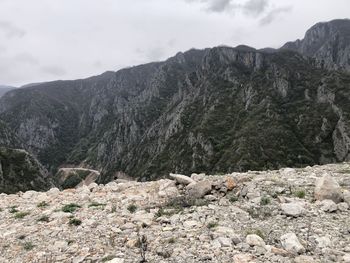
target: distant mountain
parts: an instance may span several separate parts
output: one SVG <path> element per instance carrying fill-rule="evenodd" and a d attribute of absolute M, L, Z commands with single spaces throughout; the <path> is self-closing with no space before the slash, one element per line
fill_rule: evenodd
<path fill-rule="evenodd" d="M 12 88 L 14 87 L 0 85 L 0 98 L 7 92 L 15 88 Z"/>
<path fill-rule="evenodd" d="M 82 166 L 102 171 L 100 181 L 105 182 L 111 180 L 120 172 L 144 180 L 165 176 L 170 172 L 184 173 L 201 172 L 211 173 L 267 169 L 290 166 L 300 166 L 350 160 L 350 74 L 342 71 L 333 71 L 334 68 L 348 68 L 340 56 L 333 56 L 332 64 L 320 64 L 323 48 L 319 45 L 311 51 L 298 42 L 294 47 L 300 47 L 302 54 L 289 50 L 256 49 L 245 46 L 235 48 L 223 47 L 201 50 L 191 50 L 177 55 L 163 62 L 151 63 L 81 80 L 48 82 L 13 91 L 0 99 L 0 117 L 6 130 L 11 132 L 15 140 L 21 142 L 26 150 L 32 153 L 53 173 L 62 165 Z M 322 41 L 324 48 L 330 47 L 334 34 L 327 34 Z M 344 31 L 337 30 L 338 39 L 346 39 Z M 341 44 L 339 53 L 347 49 Z M 333 21 L 323 28 L 332 27 Z M 293 49 L 293 45 L 289 44 L 288 49 Z"/>
<path fill-rule="evenodd" d="M 286 43 L 282 48 L 297 51 L 304 55 L 316 58 L 320 66 L 329 69 L 340 69 L 350 71 L 350 19 L 338 19 L 332 21 L 319 23 L 310 28 L 306 33 L 304 39 Z"/>

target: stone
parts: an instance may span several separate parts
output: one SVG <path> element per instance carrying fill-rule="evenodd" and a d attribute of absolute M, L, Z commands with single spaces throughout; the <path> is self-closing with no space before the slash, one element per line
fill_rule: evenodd
<path fill-rule="evenodd" d="M 321 178 L 317 178 L 315 185 L 315 190 L 314 195 L 316 200 L 324 200 L 329 199 L 337 203 L 341 202 L 343 198 L 341 189 L 339 185 L 333 177 L 329 175 L 326 175 Z"/>
<path fill-rule="evenodd" d="M 230 177 L 226 177 L 226 187 L 228 191 L 232 191 L 237 185 L 234 179 Z"/>
<path fill-rule="evenodd" d="M 107 263 L 124 263 L 124 259 L 120 258 L 115 258 L 111 260 L 106 262 Z"/>
<path fill-rule="evenodd" d="M 326 212 L 333 212 L 337 211 L 338 208 L 336 203 L 331 200 L 323 200 L 322 202 L 321 200 L 320 206 L 321 204 L 321 209 Z"/>
<path fill-rule="evenodd" d="M 263 239 L 259 236 L 255 234 L 249 234 L 251 235 L 247 235 L 246 239 L 246 243 L 250 245 L 250 246 L 254 246 L 263 247 L 265 246 L 265 243 Z"/>
<path fill-rule="evenodd" d="M 237 254 L 233 256 L 233 263 L 253 263 L 255 262 L 253 256 L 248 254 Z"/>
<path fill-rule="evenodd" d="M 228 238 L 224 237 L 221 237 L 217 238 L 217 239 L 223 248 L 224 247 L 231 247 L 232 243 L 232 240 Z"/>
<path fill-rule="evenodd" d="M 288 251 L 295 254 L 300 254 L 305 252 L 305 248 L 303 246 L 299 241 L 299 240 L 295 234 L 296 233 L 288 233 L 286 234 L 281 236 L 280 239 L 281 243 L 283 248 Z"/>
<path fill-rule="evenodd" d="M 205 196 L 207 194 L 211 192 L 212 188 L 212 183 L 208 180 L 204 180 L 197 183 L 191 184 L 187 186 L 187 192 L 190 197 L 197 198 L 201 198 Z"/>
<path fill-rule="evenodd" d="M 300 202 L 295 202 L 291 203 L 285 203 L 281 204 L 281 208 L 284 214 L 288 216 L 296 217 L 300 216 L 304 214 L 305 210 L 303 206 Z"/>
<path fill-rule="evenodd" d="M 302 255 L 300 256 L 299 256 L 294 259 L 294 263 L 316 263 L 316 261 L 312 258 L 314 257 Z"/>
<path fill-rule="evenodd" d="M 337 206 L 338 210 L 345 212 L 346 211 L 349 209 L 349 205 L 345 202 L 341 202 L 343 203 L 338 203 Z"/>
<path fill-rule="evenodd" d="M 345 254 L 342 258 L 342 262 L 345 263 L 350 263 L 350 254 Z"/>
<path fill-rule="evenodd" d="M 343 194 L 344 202 L 346 202 L 350 207 L 350 191 L 346 190 L 344 190 Z"/>
<path fill-rule="evenodd" d="M 177 183 L 185 185 L 188 185 L 192 183 L 196 183 L 194 182 L 196 181 L 187 176 L 179 174 L 176 174 L 170 173 L 170 178 L 175 180 Z"/>
<path fill-rule="evenodd" d="M 316 237 L 315 240 L 318 248 L 324 248 L 331 247 L 332 243 L 329 237 L 328 236 L 324 236 L 322 237 Z"/>
<path fill-rule="evenodd" d="M 290 254 L 291 253 L 283 249 L 275 247 L 272 246 L 271 249 L 271 253 L 285 257 L 289 256 Z"/>

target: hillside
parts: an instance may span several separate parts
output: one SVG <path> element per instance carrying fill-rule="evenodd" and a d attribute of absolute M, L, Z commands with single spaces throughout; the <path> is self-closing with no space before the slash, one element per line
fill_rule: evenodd
<path fill-rule="evenodd" d="M 271 169 L 290 166 L 297 167 L 350 160 L 350 118 L 350 74 L 343 71 L 334 71 L 327 67 L 320 67 L 319 52 L 303 54 L 288 50 L 257 50 L 244 45 L 235 48 L 223 47 L 179 53 L 166 61 L 142 65 L 81 80 L 48 82 L 13 90 L 0 99 L 0 119 L 11 134 L 53 174 L 61 167 L 79 166 L 101 171 L 100 182 L 108 182 L 121 173 L 144 181 L 166 176 L 171 171 L 182 173 L 202 172 L 211 173 Z M 334 34 L 344 39 L 341 46 L 347 49 L 347 36 L 348 20 L 339 20 L 316 25 L 308 31 L 302 45 L 308 51 L 309 36 L 321 28 L 337 28 L 334 33 L 326 34 L 318 46 L 331 45 Z M 12 142 L 0 141 L 1 145 L 12 147 Z M 347 67 L 337 60 L 333 60 L 337 65 Z"/>
<path fill-rule="evenodd" d="M 55 188 L 43 193 L 29 191 L 12 195 L 0 194 L 0 262 L 14 263 L 19 262 L 105 262 L 116 263 L 139 262 L 175 262 L 181 263 L 208 262 L 258 263 L 267 262 L 301 263 L 314 262 L 350 262 L 350 206 L 350 163 L 344 163 L 298 169 L 287 168 L 275 171 L 236 173 L 218 176 L 208 176 L 201 174 L 194 174 L 190 177 L 179 175 L 171 175 L 171 179 L 148 182 L 111 182 L 105 185 L 93 184 L 76 189 L 61 191 Z"/>
<path fill-rule="evenodd" d="M 6 86 L 0 85 L 0 98 L 7 92 L 13 89 L 13 87 Z"/>

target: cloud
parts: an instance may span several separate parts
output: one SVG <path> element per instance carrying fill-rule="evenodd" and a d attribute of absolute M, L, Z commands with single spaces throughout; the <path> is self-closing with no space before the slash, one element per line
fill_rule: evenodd
<path fill-rule="evenodd" d="M 185 0 L 188 2 L 200 2 L 205 4 L 206 6 L 206 10 L 210 12 L 214 12 L 219 13 L 230 10 L 231 10 L 236 6 L 233 4 L 233 0 Z"/>
<path fill-rule="evenodd" d="M 7 38 L 22 37 L 24 36 L 26 32 L 22 29 L 14 25 L 10 22 L 8 21 L 0 20 L 0 33 L 3 33 Z"/>
<path fill-rule="evenodd" d="M 58 66 L 46 66 L 41 68 L 43 72 L 44 72 L 57 77 L 64 76 L 66 73 L 66 71 L 62 68 Z"/>
<path fill-rule="evenodd" d="M 22 63 L 33 65 L 38 65 L 39 63 L 39 62 L 35 57 L 28 53 L 20 53 L 14 56 L 14 60 L 17 62 Z"/>
<path fill-rule="evenodd" d="M 291 11 L 292 9 L 291 5 L 286 7 L 284 7 L 276 8 L 270 11 L 261 19 L 260 20 L 260 25 L 264 26 L 269 24 L 273 22 L 281 13 L 286 13 Z"/>
<path fill-rule="evenodd" d="M 268 0 L 249 0 L 249 1 L 245 3 L 242 7 L 243 8 L 243 12 L 247 15 L 252 15 L 254 16 L 262 14 L 267 8 L 269 3 Z"/>

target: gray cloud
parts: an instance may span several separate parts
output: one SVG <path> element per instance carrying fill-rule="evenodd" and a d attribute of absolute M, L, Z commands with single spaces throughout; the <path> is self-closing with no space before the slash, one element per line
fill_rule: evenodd
<path fill-rule="evenodd" d="M 291 11 L 292 9 L 291 5 L 286 7 L 282 7 L 274 9 L 268 12 L 259 22 L 261 26 L 267 25 L 271 23 L 282 13 L 286 13 Z"/>
<path fill-rule="evenodd" d="M 41 68 L 43 72 L 54 76 L 56 77 L 60 77 L 65 75 L 66 73 L 66 72 L 62 67 L 56 66 L 46 66 Z"/>
<path fill-rule="evenodd" d="M 22 37 L 25 35 L 25 31 L 22 29 L 16 26 L 10 22 L 8 21 L 0 20 L 0 33 L 2 33 L 8 38 L 18 37 Z"/>
<path fill-rule="evenodd" d="M 247 15 L 252 15 L 254 16 L 262 14 L 267 8 L 269 3 L 268 0 L 249 0 L 249 1 L 245 3 L 242 7 L 243 7 L 243 12 Z"/>
<path fill-rule="evenodd" d="M 39 62 L 35 57 L 28 53 L 20 53 L 16 55 L 15 55 L 13 59 L 18 62 L 32 65 L 38 65 L 39 63 Z"/>

